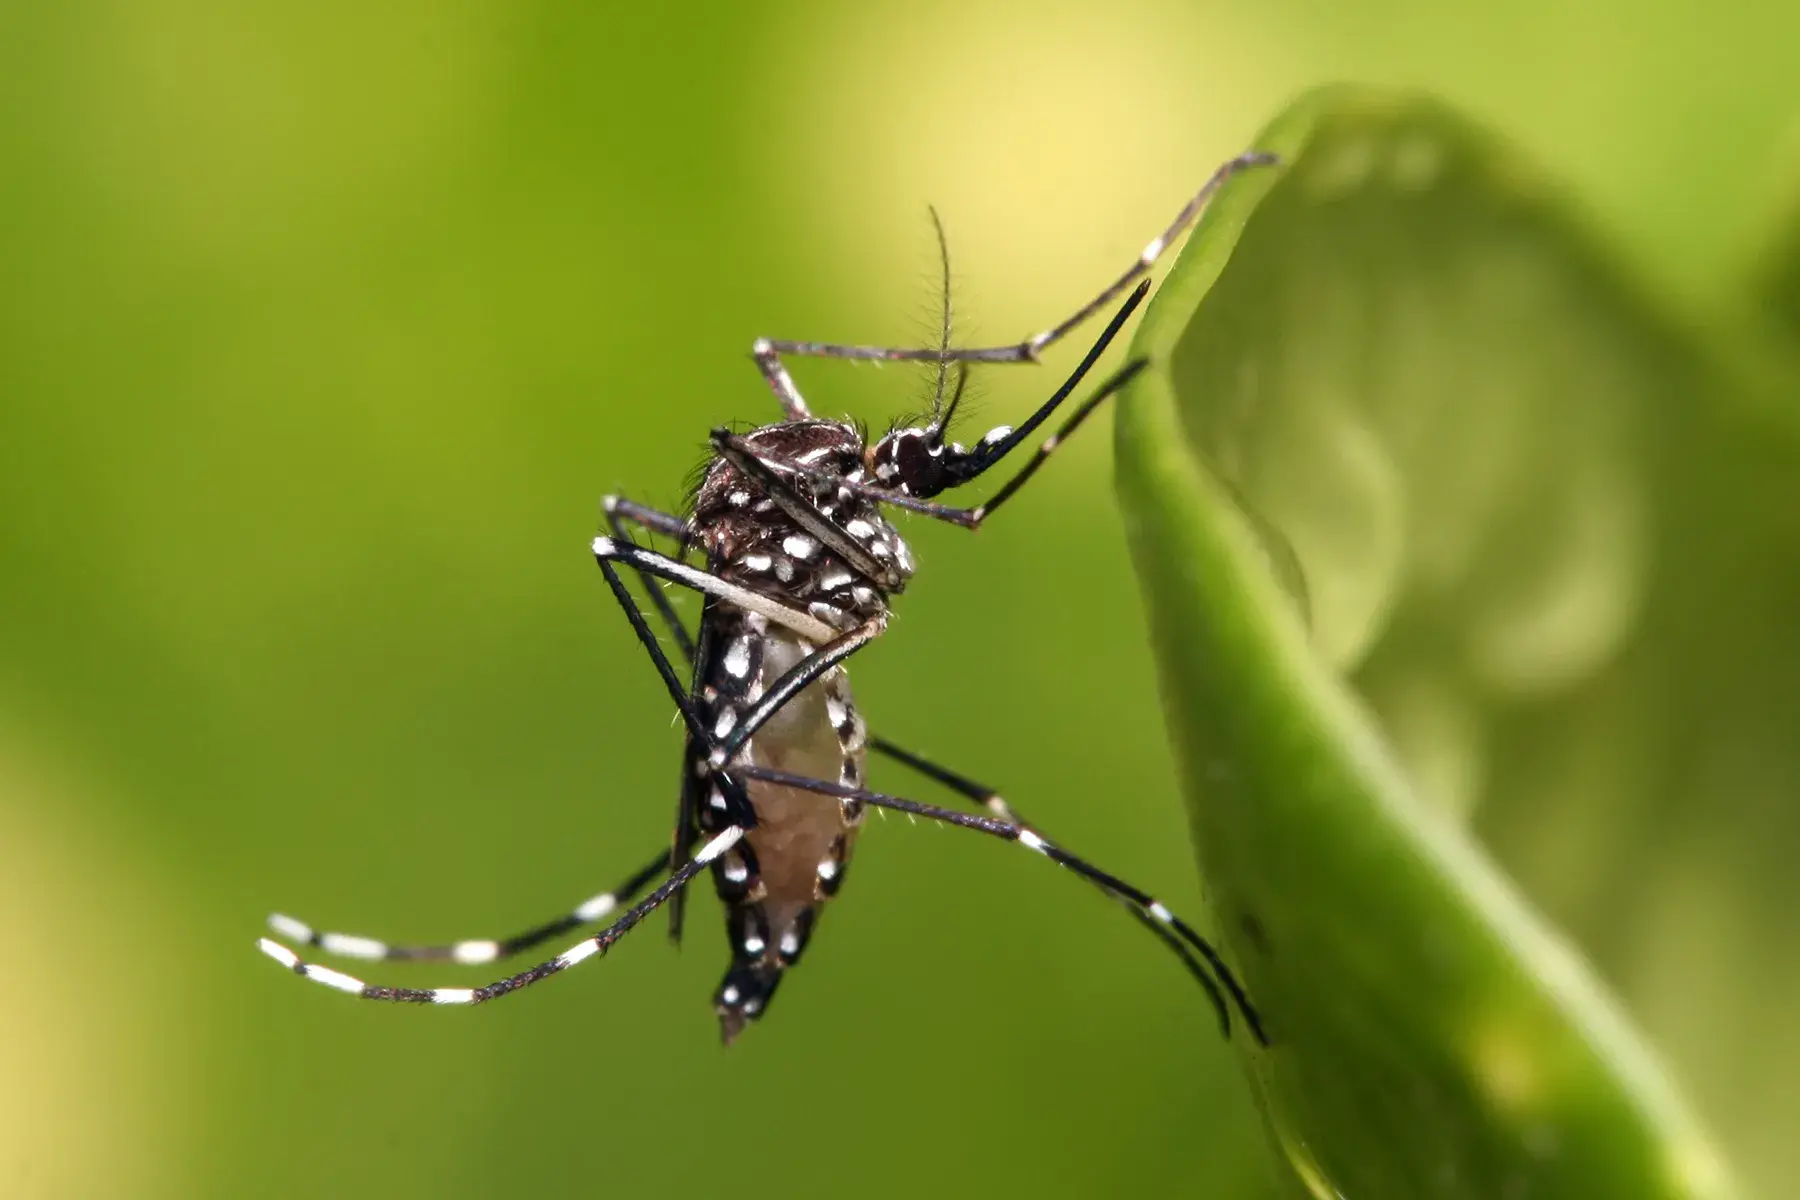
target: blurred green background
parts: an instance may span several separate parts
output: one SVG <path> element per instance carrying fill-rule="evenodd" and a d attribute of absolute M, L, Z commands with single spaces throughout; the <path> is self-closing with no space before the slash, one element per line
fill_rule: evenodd
<path fill-rule="evenodd" d="M 570 978 L 475 1014 L 361 1006 L 281 976 L 251 948 L 267 910 L 396 939 L 500 934 L 613 883 L 666 838 L 679 746 L 666 703 L 586 553 L 604 491 L 672 506 L 712 424 L 774 413 L 745 353 L 755 335 L 918 340 L 936 304 L 928 202 L 944 213 L 956 262 L 960 337 L 1009 340 L 1059 317 L 1132 256 L 1201 177 L 1302 86 L 1336 77 L 1428 87 L 1498 126 L 1573 187 L 1657 287 L 1721 321 L 1781 205 L 1800 117 L 1800 10 L 1750 4 L 1509 3 L 1472 16 L 1421 3 L 690 5 L 675 13 L 562 3 L 236 5 L 163 2 L 0 6 L 0 932 L 11 982 L 0 994 L 0 1194 L 28 1197 L 558 1193 L 1264 1195 L 1274 1190 L 1256 1114 L 1198 996 L 1150 941 L 1067 877 L 980 839 L 890 820 L 864 840 L 852 880 L 769 1020 L 722 1054 L 707 1000 L 724 963 L 717 919 L 704 896 L 679 956 L 653 927 Z M 1192 910 L 1200 907 L 1131 577 L 1111 502 L 1104 431 L 1082 438 L 980 538 L 912 522 L 922 572 L 887 640 L 858 660 L 858 691 L 879 730 L 995 784 L 1067 843 Z M 1766 1039 L 1714 1054 L 1695 1012 L 1744 963 L 1777 962 L 1764 995 L 1800 996 L 1792 918 L 1752 920 L 1796 899 L 1717 865 L 1686 878 L 1663 923 L 1591 950 L 1672 1059 L 1746 1177 L 1772 1195 L 1800 1177 L 1791 1135 L 1800 1107 L 1772 1066 L 1800 1058 L 1800 1023 L 1765 1008 Z M 883 421 L 921 404 L 925 382 L 904 371 L 803 363 L 796 374 L 817 410 Z M 1022 369 L 979 379 L 980 420 L 1014 422 L 1055 373 Z M 1581 890 L 1583 859 L 1510 863 L 1550 902 Z M 1520 859 L 1546 840 L 1487 822 L 1482 831 Z M 382 970 L 375 978 L 452 984 L 457 972 Z M 881 765 L 875 783 L 925 797 L 930 790 Z"/>

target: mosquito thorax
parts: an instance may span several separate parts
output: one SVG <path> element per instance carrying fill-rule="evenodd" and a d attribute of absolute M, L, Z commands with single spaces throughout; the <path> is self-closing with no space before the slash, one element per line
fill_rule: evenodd
<path fill-rule="evenodd" d="M 1003 426 L 990 431 L 972 450 L 959 443 L 944 443 L 942 430 L 932 427 L 910 427 L 893 430 L 877 442 L 868 452 L 869 469 L 875 484 L 918 499 L 928 499 L 975 477 L 999 456 L 994 449 L 1012 435 L 1012 428 Z"/>
<path fill-rule="evenodd" d="M 806 469 L 791 476 L 792 488 L 899 581 L 884 588 L 852 566 L 770 497 L 762 485 L 720 457 L 708 465 L 695 497 L 690 524 L 692 539 L 706 550 L 718 575 L 800 609 L 836 628 L 848 629 L 886 609 L 886 594 L 900 591 L 915 569 L 911 551 L 880 510 L 879 503 L 837 482 L 868 483 L 863 435 L 849 423 L 810 418 L 768 425 L 743 435 L 744 441 L 768 463 Z"/>

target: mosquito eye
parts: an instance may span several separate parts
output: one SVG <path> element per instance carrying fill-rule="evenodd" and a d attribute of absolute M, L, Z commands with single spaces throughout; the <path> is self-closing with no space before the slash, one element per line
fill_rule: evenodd
<path fill-rule="evenodd" d="M 905 491 L 913 496 L 931 496 L 943 489 L 938 477 L 941 470 L 942 447 L 933 447 L 929 436 L 924 430 L 906 429 L 890 434 L 879 444 L 875 457 L 875 473 L 879 484 Z"/>

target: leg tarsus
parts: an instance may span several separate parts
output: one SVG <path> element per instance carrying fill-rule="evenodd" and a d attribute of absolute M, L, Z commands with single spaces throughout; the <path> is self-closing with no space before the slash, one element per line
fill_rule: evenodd
<path fill-rule="evenodd" d="M 614 890 L 598 894 L 558 918 L 514 935 L 498 939 L 464 939 L 442 944 L 396 945 L 364 936 L 316 930 L 291 917 L 276 913 L 269 918 L 270 930 L 289 939 L 334 955 L 369 961 L 450 961 L 472 965 L 503 960 L 576 928 L 600 920 L 631 899 L 669 866 L 667 854 L 661 854 Z"/>
<path fill-rule="evenodd" d="M 532 985 L 604 952 L 744 836 L 745 829 L 734 825 L 705 844 L 699 852 L 642 901 L 630 908 L 604 931 L 576 943 L 561 954 L 514 975 L 476 988 L 425 988 L 372 985 L 332 969 L 302 960 L 286 946 L 267 938 L 259 940 L 259 949 L 280 965 L 315 982 L 366 999 L 390 1002 L 444 1005 L 471 1005 L 484 1003 Z"/>

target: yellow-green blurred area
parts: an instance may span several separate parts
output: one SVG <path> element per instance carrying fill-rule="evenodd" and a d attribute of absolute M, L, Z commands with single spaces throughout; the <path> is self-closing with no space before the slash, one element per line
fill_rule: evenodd
<path fill-rule="evenodd" d="M 586 552 L 606 491 L 676 507 L 711 426 L 777 415 L 746 353 L 757 335 L 919 342 L 933 336 L 936 257 L 925 206 L 942 212 L 955 265 L 959 339 L 1009 341 L 1055 321 L 1126 264 L 1205 174 L 1303 86 L 1336 77 L 1428 87 L 1501 129 L 1582 196 L 1600 228 L 1669 296 L 1720 313 L 1777 213 L 1800 106 L 1800 10 L 1768 4 L 1522 2 L 1467 11 L 1430 3 L 794 4 L 657 7 L 507 2 L 269 5 L 161 1 L 0 6 L 0 963 L 0 1195 L 26 1197 L 473 1195 L 1272 1195 L 1276 1186 L 1259 1120 L 1198 991 L 1121 913 L 1046 864 L 985 839 L 899 820 L 872 822 L 844 891 L 768 1018 L 722 1052 L 708 1001 L 726 957 L 706 888 L 677 954 L 655 921 L 609 955 L 528 994 L 470 1013 L 361 1005 L 277 972 L 252 945 L 270 908 L 376 937 L 440 939 L 521 929 L 615 883 L 667 840 L 680 766 L 669 704 Z M 858 695 L 878 731 L 994 785 L 1063 841 L 1191 912 L 1201 908 L 1136 596 L 1108 485 L 1106 431 L 1096 426 L 976 537 L 916 520 L 905 525 L 922 567 L 886 639 L 857 660 Z M 1713 1054 L 1706 1006 L 1749 990 L 1795 998 L 1795 890 L 1745 825 L 1708 841 L 1704 813 L 1588 812 L 1570 846 L 1628 837 L 1671 882 L 1654 919 L 1587 922 L 1586 946 L 1668 1054 L 1745 1177 L 1773 1197 L 1800 1180 L 1800 1103 L 1771 1070 L 1800 1058 L 1800 1022 L 1772 1003 Z M 929 381 L 905 370 L 801 362 L 794 372 L 817 411 L 883 424 L 926 403 Z M 1545 904 L 1593 895 L 1584 856 L 1485 822 Z M 974 429 L 1016 421 L 1061 377 L 1053 363 L 977 375 Z M 487 970 L 366 968 L 378 982 L 473 985 Z M 1725 741 L 1711 768 L 1724 788 L 1768 785 Z M 1773 837 L 1791 834 L 1793 799 L 1777 791 L 1759 808 Z M 878 763 L 876 786 L 936 801 L 932 788 Z M 1645 819 L 1701 850 L 1680 862 Z"/>

